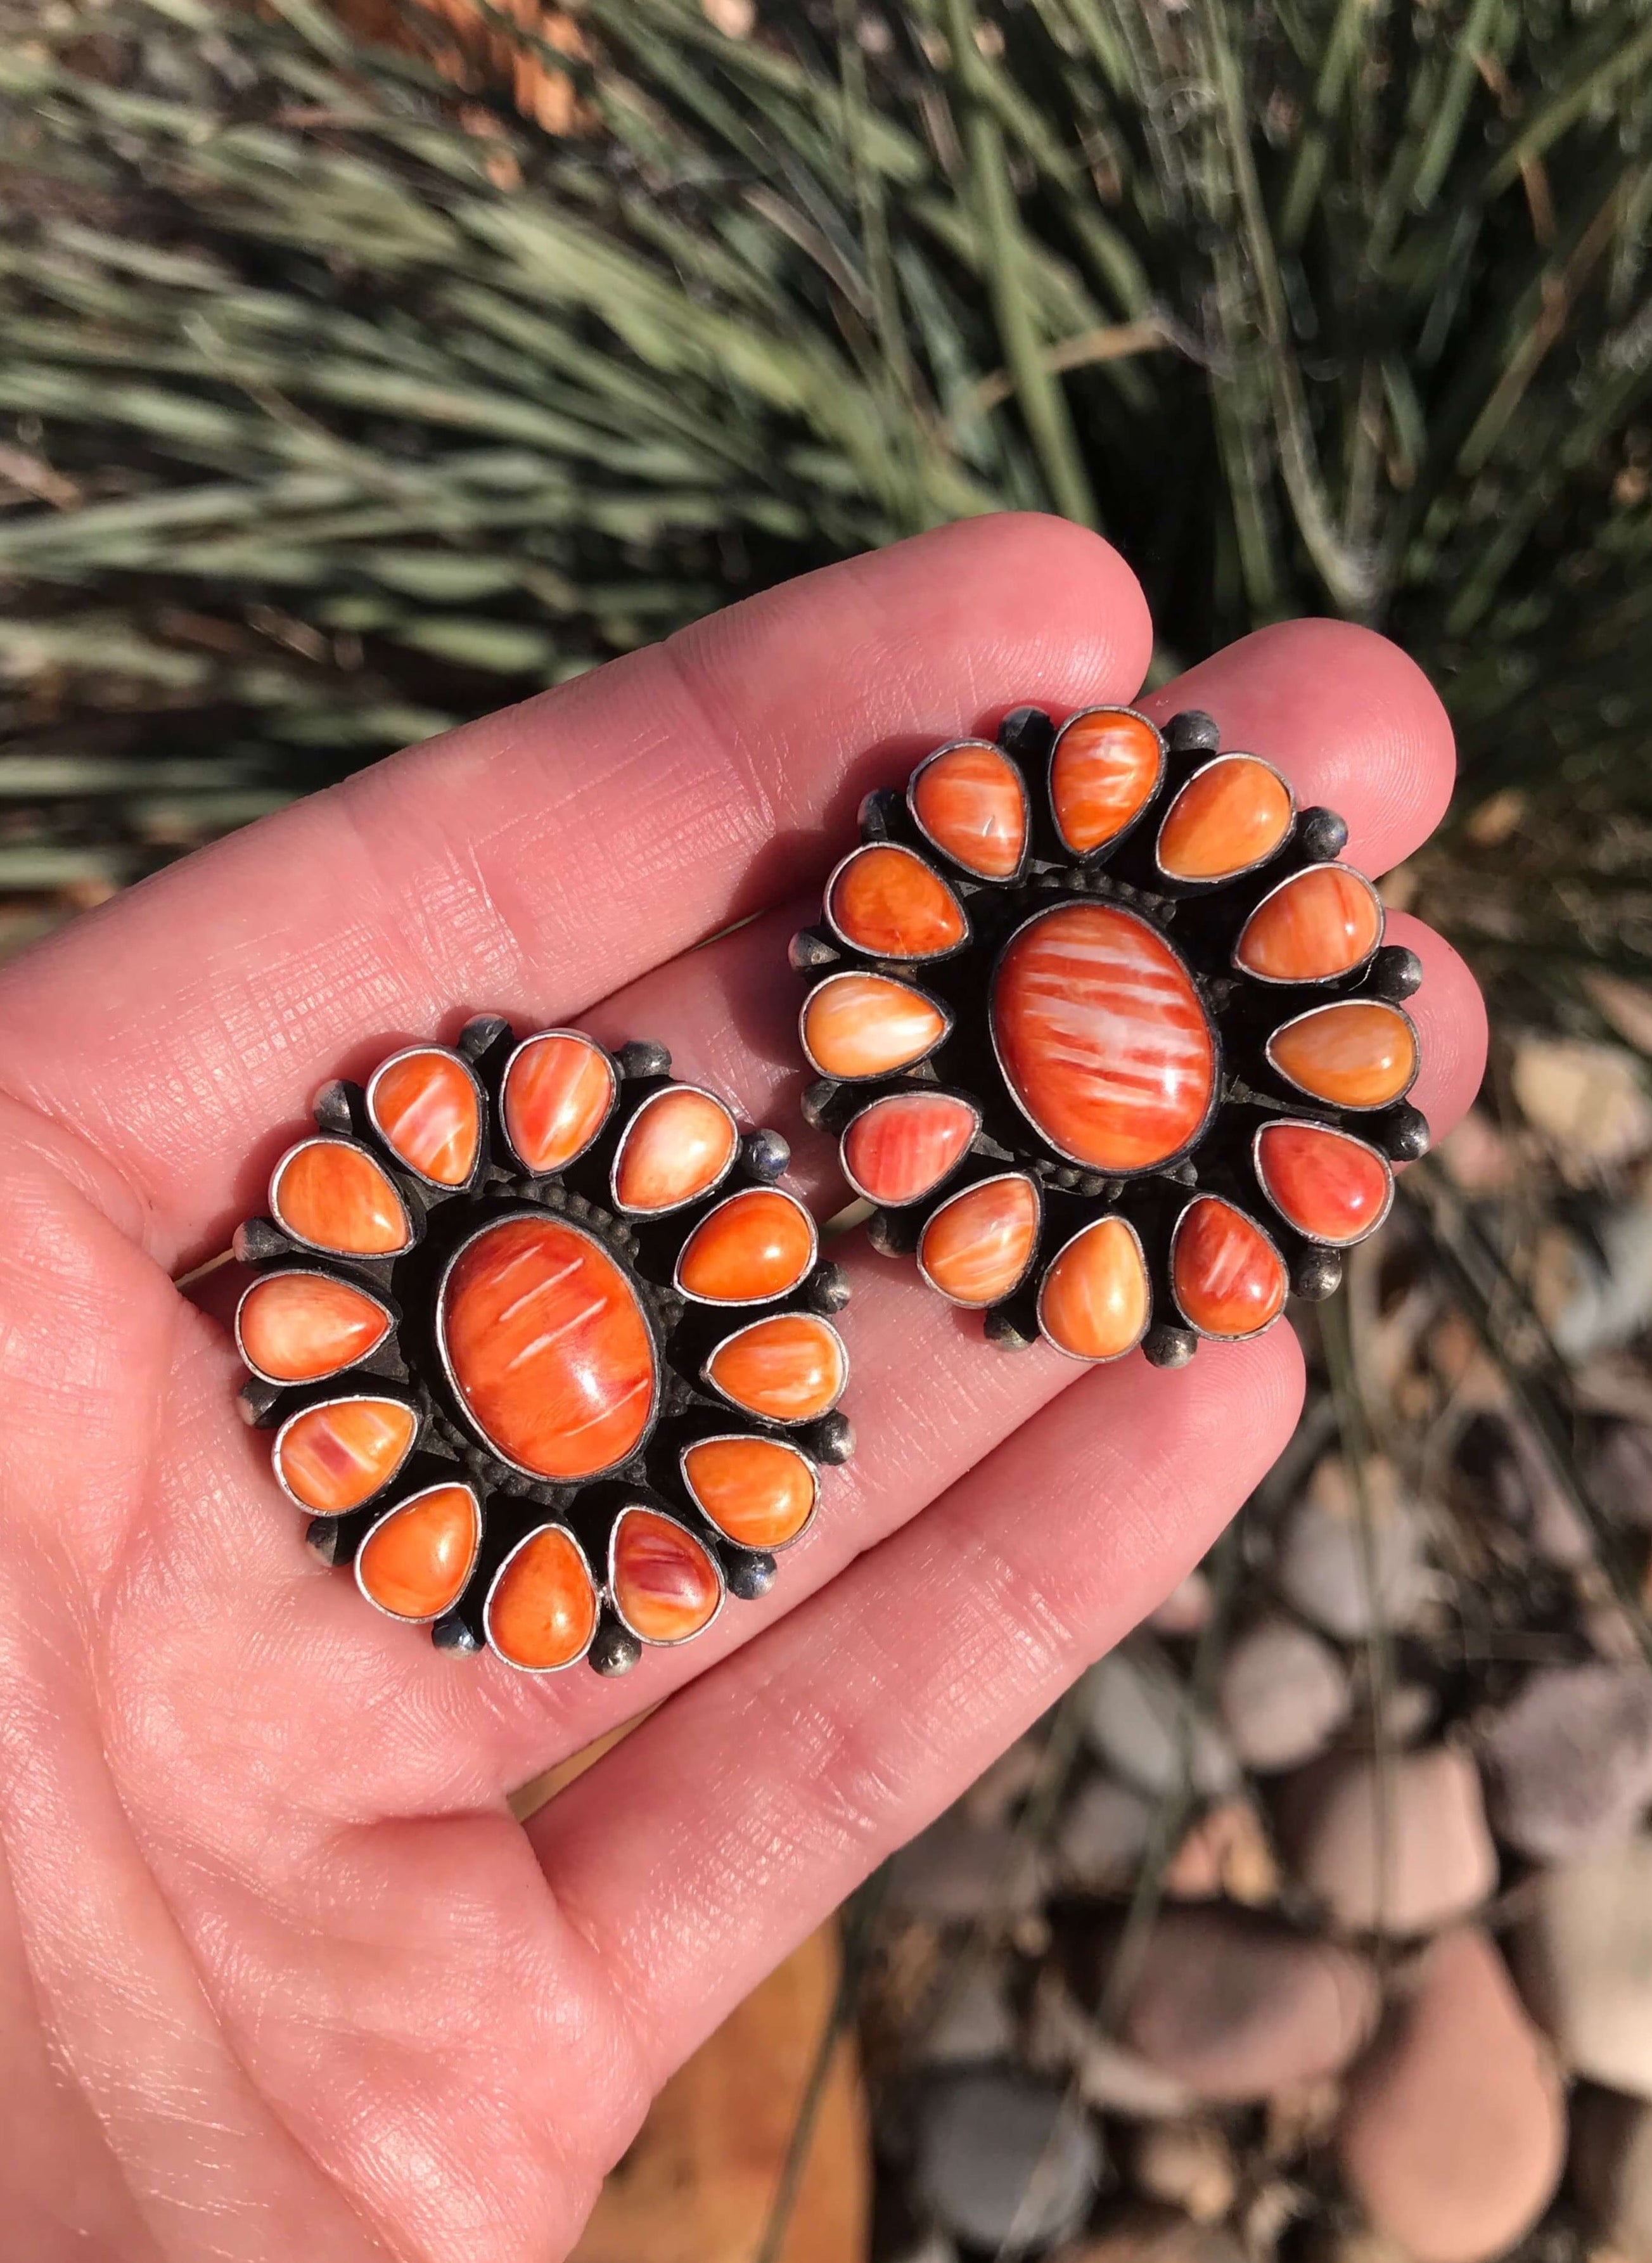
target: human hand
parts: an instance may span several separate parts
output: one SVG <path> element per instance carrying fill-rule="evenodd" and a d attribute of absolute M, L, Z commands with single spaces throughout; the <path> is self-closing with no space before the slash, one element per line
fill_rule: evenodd
<path fill-rule="evenodd" d="M 1149 623 L 1135 580 L 1103 543 L 1061 522 L 1017 517 L 958 525 L 795 583 L 573 684 L 415 749 L 175 867 L 0 971 L 0 1576 L 4 1599 L 0 1727 L 0 2097 L 10 2129 L 0 2218 L 18 2257 L 540 2263 L 562 2254 L 665 2075 L 881 1858 L 928 1820 L 1194 1563 L 1285 1443 L 1300 1405 L 1301 1363 L 1291 1331 L 1202 1352 L 1185 1374 L 992 1352 L 906 1269 L 854 1250 L 850 1399 L 862 1450 L 775 1591 L 684 1652 L 650 1652 L 632 1683 L 532 1675 L 436 1651 L 318 1569 L 234 1404 L 241 1371 L 227 1334 L 171 1285 L 251 1211 L 316 1085 L 486 1009 L 667 1042 L 680 1071 L 730 1093 L 752 1119 L 797 1131 L 797 994 L 784 957 L 867 788 L 1024 700 L 1055 710 L 1133 696 L 1149 656 Z M 1197 704 L 1350 821 L 1349 860 L 1380 873 L 1423 841 L 1450 792 L 1451 736 L 1440 705 L 1409 660 L 1366 631 L 1308 621 L 1247 638 L 1144 704 L 1158 718 Z M 1389 931 L 1423 958 L 1421 1107 L 1442 1133 L 1479 1082 L 1484 1017 L 1467 970 L 1440 939 L 1399 916 Z M 669 1692 L 678 1695 L 523 1829 L 505 1804 L 510 1789 Z M 798 1132 L 794 1183 L 828 1210 L 838 1182 L 826 1144 Z"/>

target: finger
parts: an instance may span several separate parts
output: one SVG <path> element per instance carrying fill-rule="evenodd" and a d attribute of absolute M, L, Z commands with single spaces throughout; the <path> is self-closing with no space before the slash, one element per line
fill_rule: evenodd
<path fill-rule="evenodd" d="M 1066 523 L 1025 515 L 963 523 L 812 575 L 731 610 L 651 650 L 400 756 L 189 859 L 15 961 L 0 976 L 0 1085 L 71 1125 L 121 1167 L 150 1212 L 150 1247 L 166 1259 L 257 1201 L 259 1180 L 316 1084 L 480 1008 L 503 1007 L 541 1023 L 565 1021 L 641 971 L 824 870 L 827 843 L 847 830 L 860 792 L 941 739 L 993 724 L 1006 706 L 1031 698 L 1058 705 L 1131 696 L 1149 656 L 1150 625 L 1136 580 L 1107 545 Z"/>
<path fill-rule="evenodd" d="M 1419 1031 L 1421 1066 L 1410 1098 L 1427 1118 L 1435 1141 L 1440 1139 L 1461 1119 L 1477 1094 L 1484 1074 L 1488 1042 L 1487 1015 L 1480 987 L 1463 958 L 1446 939 L 1407 913 L 1390 913 L 1385 925 L 1386 940 L 1413 949 L 1423 964 L 1423 985 L 1406 1007 Z"/>
<path fill-rule="evenodd" d="M 1303 619 L 1269 625 L 1227 647 L 1142 703 L 1160 722 L 1182 708 L 1204 708 L 1219 721 L 1223 746 L 1248 749 L 1275 762 L 1289 777 L 1302 806 L 1329 806 L 1350 823 L 1349 860 L 1374 876 L 1389 870 L 1426 840 L 1445 813 L 1454 777 L 1454 740 L 1444 706 L 1425 676 L 1398 647 L 1369 630 L 1330 619 Z"/>
<path fill-rule="evenodd" d="M 617 1978 L 661 2079 L 756 1981 L 883 1859 L 943 1807 L 1195 1563 L 1285 1443 L 1301 1406 L 1302 1359 L 1289 1330 L 1246 1347 L 1216 1351 L 1181 1376 L 1137 1367 L 1092 1373 L 964 1480 L 927 1516 L 867 1557 L 829 1590 L 665 1709 L 527 1826 L 559 1905 Z"/>

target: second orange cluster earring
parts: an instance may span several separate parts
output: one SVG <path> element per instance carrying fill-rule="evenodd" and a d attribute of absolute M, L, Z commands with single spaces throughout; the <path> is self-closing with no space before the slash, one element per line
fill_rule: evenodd
<path fill-rule="evenodd" d="M 873 793 L 862 808 L 861 842 L 830 875 L 820 923 L 794 938 L 793 965 L 810 983 L 800 1021 L 801 1046 L 815 1075 L 804 1112 L 839 1136 L 844 1173 L 869 1204 L 875 1243 L 913 1256 L 927 1283 L 956 1305 L 981 1311 L 992 1340 L 1012 1347 L 1042 1337 L 1075 1360 L 1108 1361 L 1140 1346 L 1156 1364 L 1181 1365 L 1202 1340 L 1242 1341 L 1277 1321 L 1289 1293 L 1323 1298 L 1339 1283 L 1342 1253 L 1380 1226 L 1393 1200 L 1392 1163 L 1425 1152 L 1428 1125 L 1407 1098 L 1419 1066 L 1417 1030 L 1403 1007 L 1421 978 L 1414 953 L 1383 943 L 1384 909 L 1370 881 L 1339 861 L 1348 829 L 1332 811 L 1299 808 L 1287 779 L 1263 755 L 1223 748 L 1212 718 L 1188 711 L 1160 729 L 1137 710 L 1083 709 L 1057 727 L 1037 708 L 1016 710 L 993 742 L 967 739 L 936 748 L 898 789 Z"/>

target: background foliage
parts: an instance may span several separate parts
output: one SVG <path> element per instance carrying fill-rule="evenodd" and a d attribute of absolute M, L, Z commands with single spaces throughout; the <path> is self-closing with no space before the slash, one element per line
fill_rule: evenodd
<path fill-rule="evenodd" d="M 576 670 L 775 578 L 957 514 L 1026 503 L 1102 526 L 1143 574 L 1170 667 L 1279 613 L 1336 610 L 1404 640 L 1445 687 L 1462 736 L 1465 828 L 1444 909 L 1504 982 L 1576 1014 L 1580 961 L 1639 970 L 1648 945 L 1644 871 L 1652 437 L 1637 419 L 1652 372 L 1648 256 L 1652 12 L 1644 1 L 1471 0 L 1407 7 L 1368 0 L 920 0 L 898 9 L 711 1 L 586 0 L 573 15 L 444 0 L 444 13 L 364 0 L 347 24 L 304 0 L 249 7 L 193 0 L 0 0 L 7 249 L 0 256 L 1 889 L 90 893 L 352 763 Z"/>

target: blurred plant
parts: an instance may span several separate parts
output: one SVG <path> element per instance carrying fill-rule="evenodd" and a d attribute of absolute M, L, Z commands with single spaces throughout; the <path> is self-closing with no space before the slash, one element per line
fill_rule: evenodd
<path fill-rule="evenodd" d="M 1644 265 L 1652 198 L 1652 7 L 1481 1 L 1410 9 L 1215 0 L 920 0 L 887 14 L 840 0 L 748 12 L 735 0 L 585 0 L 571 13 L 477 0 L 357 0 L 348 24 L 307 0 L 0 0 L 0 96 L 8 114 L 0 282 L 0 669 L 6 680 L 0 887 L 98 886 L 394 742 L 565 676 L 778 576 L 955 515 L 1012 504 L 1054 508 L 1104 527 L 1139 567 L 1167 637 L 1166 668 L 1275 614 L 1330 609 L 1389 627 L 1445 685 L 1465 742 L 1468 876 L 1443 907 L 1516 983 L 1646 965 L 1645 843 L 1652 433 L 1634 421 L 1652 373 Z"/>

